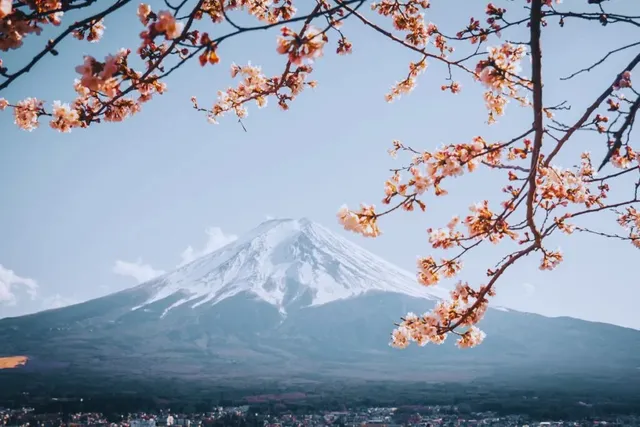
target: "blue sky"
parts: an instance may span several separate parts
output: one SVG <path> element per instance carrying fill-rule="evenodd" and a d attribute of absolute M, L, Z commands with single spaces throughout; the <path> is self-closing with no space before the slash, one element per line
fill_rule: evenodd
<path fill-rule="evenodd" d="M 310 217 L 392 262 L 413 271 L 416 257 L 430 254 L 425 228 L 443 226 L 454 213 L 466 214 L 468 205 L 495 196 L 500 174 L 488 173 L 462 177 L 448 184 L 449 197 L 427 200 L 427 213 L 399 213 L 382 221 L 384 236 L 371 241 L 342 231 L 334 216 L 343 202 L 355 207 L 360 201 L 379 204 L 388 169 L 399 164 L 385 153 L 395 138 L 417 148 L 432 149 L 443 143 L 468 141 L 478 134 L 489 140 L 506 140 L 526 129 L 531 121 L 530 112 L 511 103 L 497 125 L 488 126 L 480 88 L 462 75 L 463 93 L 453 96 L 439 90 L 447 71 L 433 60 L 412 94 L 388 105 L 383 97 L 391 85 L 406 75 L 408 62 L 417 58 L 354 21 L 344 27 L 355 47 L 351 56 L 336 56 L 330 48 L 315 64 L 314 76 L 320 86 L 302 94 L 285 113 L 271 101 L 266 110 L 250 105 L 245 132 L 232 116 L 213 126 L 190 106 L 189 96 L 196 95 L 202 105 L 212 105 L 217 91 L 232 84 L 229 73 L 230 62 L 259 64 L 268 75 L 281 73 L 285 59 L 274 51 L 277 30 L 240 37 L 222 45 L 220 65 L 202 68 L 194 62 L 167 79 L 168 93 L 144 105 L 142 113 L 120 124 L 104 124 L 62 135 L 48 128 L 46 120 L 31 134 L 15 127 L 10 111 L 0 112 L 0 266 L 0 282 L 9 283 L 7 269 L 24 280 L 11 279 L 13 300 L 0 301 L 0 318 L 104 295 L 133 285 L 154 272 L 169 271 L 184 260 L 251 229 L 269 217 Z M 640 253 L 629 244 L 578 235 L 558 240 L 567 260 L 554 272 L 539 272 L 535 258 L 516 265 L 499 285 L 495 304 L 551 315 L 566 315 L 640 328 L 640 316 L 634 314 L 640 294 L 637 278 L 621 266 L 634 265 Z M 592 63 L 606 51 L 637 40 L 635 28 L 568 21 L 563 30 L 554 23 L 545 29 L 543 40 L 547 105 L 569 99 L 575 108 L 564 116 L 570 120 L 578 115 L 638 50 L 620 54 L 598 69 L 566 84 L 557 79 Z M 140 27 L 133 4 L 106 21 L 105 38 L 98 44 L 68 40 L 57 57 L 49 57 L 0 96 L 15 101 L 32 95 L 47 101 L 72 101 L 74 70 L 86 53 L 100 59 L 121 47 L 136 47 Z M 472 16 L 481 17 L 484 1 L 471 4 L 465 0 L 435 1 L 428 18 L 452 35 Z M 474 252 L 466 260 L 463 278 L 475 285 L 485 283 L 484 271 L 495 264 L 501 255 L 493 249 Z M 572 142 L 593 151 L 595 160 L 603 157 L 605 149 L 602 139 L 582 136 Z M 37 45 L 29 42 L 23 51 L 1 55 L 6 65 L 23 62 Z M 640 5 L 622 1 L 624 11 L 640 13 Z M 509 40 L 526 40 L 526 33 L 510 33 Z M 519 2 L 507 2 L 507 8 L 517 10 Z M 569 167 L 576 158 L 558 159 Z"/>

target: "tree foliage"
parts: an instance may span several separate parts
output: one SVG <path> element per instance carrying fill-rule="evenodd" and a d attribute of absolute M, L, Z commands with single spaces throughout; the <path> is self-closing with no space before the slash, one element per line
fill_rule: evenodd
<path fill-rule="evenodd" d="M 544 101 L 542 35 L 549 24 L 564 27 L 566 21 L 586 21 L 596 28 L 614 25 L 640 28 L 640 17 L 607 11 L 617 0 L 509 0 L 487 4 L 483 19 L 470 18 L 456 35 L 446 34 L 427 20 L 431 0 L 382 0 L 374 4 L 364 0 L 182 0 L 174 3 L 168 1 L 138 5 L 137 12 L 143 31 L 131 47 L 114 53 L 101 60 L 87 55 L 77 68 L 76 99 L 68 105 L 57 101 L 49 105 L 35 98 L 11 101 L 0 98 L 0 110 L 12 110 L 17 126 L 30 132 L 46 117 L 51 128 L 64 132 L 105 122 L 119 122 L 139 112 L 142 104 L 165 91 L 164 79 L 195 57 L 203 67 L 218 65 L 222 42 L 238 35 L 276 28 L 280 31 L 275 50 L 283 57 L 283 72 L 269 77 L 254 65 L 232 65 L 231 72 L 238 85 L 219 92 L 218 101 L 208 109 L 192 98 L 193 107 L 215 124 L 225 114 L 235 115 L 241 123 L 251 102 L 263 108 L 271 97 L 284 111 L 306 87 L 314 87 L 312 64 L 331 48 L 339 55 L 351 53 L 352 45 L 343 29 L 344 20 L 354 20 L 378 36 L 414 53 L 417 59 L 409 64 L 406 76 L 385 95 L 388 102 L 411 92 L 429 62 L 446 68 L 449 78 L 440 87 L 454 96 L 462 90 L 462 80 L 483 86 L 489 125 L 503 118 L 508 103 L 513 100 L 531 112 L 531 122 L 509 140 L 489 142 L 479 135 L 469 142 L 448 144 L 434 151 L 419 150 L 395 140 L 389 154 L 409 156 L 406 165 L 393 170 L 384 187 L 384 212 L 365 204 L 359 210 L 341 209 L 337 218 L 346 229 L 371 237 L 379 236 L 378 219 L 393 212 L 426 210 L 426 197 L 446 197 L 449 181 L 482 168 L 494 170 L 502 180 L 503 202 L 496 206 L 486 200 L 471 206 L 469 214 L 452 218 L 446 226 L 429 228 L 431 248 L 446 254 L 418 259 L 418 282 L 427 287 L 460 273 L 463 258 L 487 242 L 504 245 L 506 253 L 495 266 L 487 269 L 486 283 L 475 286 L 459 281 L 448 301 L 440 302 L 433 311 L 420 316 L 408 313 L 391 336 L 393 346 L 405 347 L 410 343 L 442 343 L 449 333 L 457 335 L 459 347 L 473 347 L 481 342 L 485 335 L 476 327 L 486 310 L 497 281 L 522 258 L 535 254 L 540 257 L 540 269 L 551 270 L 564 260 L 561 251 L 547 247 L 551 234 L 582 232 L 625 241 L 640 249 L 640 212 L 638 208 L 640 181 L 640 156 L 630 144 L 635 117 L 640 107 L 640 94 L 633 87 L 631 73 L 640 62 L 639 43 L 621 40 L 621 46 L 601 54 L 601 60 L 564 78 L 573 79 L 602 65 L 613 56 L 628 55 L 628 64 L 594 90 L 592 101 L 575 121 L 567 121 L 562 113 L 574 106 L 569 99 L 556 106 Z M 0 62 L 0 92 L 16 82 L 26 73 L 38 66 L 45 55 L 57 55 L 60 42 L 70 37 L 97 43 L 105 32 L 104 19 L 131 2 L 127 0 L 100 2 L 93 0 L 0 0 L 0 51 L 22 49 L 24 38 L 37 36 L 48 25 L 62 28 L 56 37 L 45 42 L 41 50 L 24 65 Z M 597 171 L 587 151 L 575 156 L 575 166 L 563 169 L 554 162 L 585 133 L 599 134 L 608 150 Z M 615 232 L 590 229 L 583 220 L 594 215 L 618 225 Z M 259 22 L 254 26 L 239 25 L 231 14 L 246 12 Z M 505 41 L 518 28 L 526 28 L 529 40 L 521 43 Z M 64 13 L 86 11 L 86 18 L 65 24 Z M 232 31 L 212 37 L 217 24 L 226 23 Z M 137 70 L 130 65 L 132 59 L 145 66 Z M 615 170 L 599 174 L 605 166 Z"/>

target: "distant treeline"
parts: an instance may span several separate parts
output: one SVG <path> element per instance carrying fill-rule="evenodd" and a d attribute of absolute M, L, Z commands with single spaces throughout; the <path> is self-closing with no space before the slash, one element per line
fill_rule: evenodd
<path fill-rule="evenodd" d="M 31 376 L 27 382 L 23 376 L 1 375 L 0 380 L 0 405 L 9 407 L 30 406 L 43 413 L 101 412 L 115 418 L 119 414 L 142 411 L 152 412 L 169 409 L 175 413 L 207 413 L 215 406 L 251 405 L 250 412 L 256 414 L 307 413 L 319 410 L 342 410 L 355 407 L 426 405 L 457 406 L 459 411 L 466 412 L 494 411 L 501 415 L 520 414 L 536 419 L 583 419 L 620 415 L 640 415 L 640 383 L 631 379 L 614 384 L 586 383 L 574 378 L 540 378 L 536 383 L 517 381 L 496 383 L 480 382 L 468 384 L 383 383 L 343 381 L 311 386 L 289 386 L 277 383 L 243 384 L 226 385 L 213 382 L 187 382 L 169 379 L 142 382 L 105 378 L 89 382 L 84 379 L 73 381 L 67 376 L 63 378 Z M 269 394 L 296 398 L 291 400 L 274 400 L 257 403 L 246 397 Z M 235 418 L 230 425 L 252 425 Z"/>

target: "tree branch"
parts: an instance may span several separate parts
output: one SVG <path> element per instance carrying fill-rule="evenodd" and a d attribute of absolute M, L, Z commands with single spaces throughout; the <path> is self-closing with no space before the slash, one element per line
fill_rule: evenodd
<path fill-rule="evenodd" d="M 122 7 L 132 0 L 118 0 L 115 4 L 101 12 L 83 20 L 75 23 L 68 27 L 66 30 L 53 40 L 48 41 L 46 47 L 33 58 L 28 64 L 18 71 L 7 75 L 7 79 L 0 84 L 0 91 L 6 88 L 21 75 L 30 71 L 47 53 L 51 53 L 57 45 L 75 30 L 84 26 L 95 20 L 99 20 Z"/>
<path fill-rule="evenodd" d="M 569 140 L 576 131 L 580 129 L 593 113 L 606 99 L 613 91 L 614 84 L 617 83 L 625 72 L 633 70 L 640 62 L 640 54 L 638 54 L 616 77 L 613 81 L 589 107 L 577 122 L 567 130 L 563 137 L 558 142 L 556 146 L 546 158 L 544 163 L 544 167 L 548 167 L 550 163 L 562 148 L 565 143 Z"/>
<path fill-rule="evenodd" d="M 543 106 L 542 94 L 543 90 L 542 73 L 542 55 L 540 41 L 541 35 L 542 5 L 542 0 L 533 0 L 531 8 L 530 33 L 530 40 L 532 60 L 533 107 L 534 119 L 533 127 L 535 132 L 532 150 L 530 172 L 528 178 L 529 188 L 527 198 L 527 223 L 535 238 L 536 245 L 541 246 L 541 236 L 535 224 L 534 217 L 534 204 L 536 196 L 536 182 L 541 148 L 542 146 L 544 133 Z"/>

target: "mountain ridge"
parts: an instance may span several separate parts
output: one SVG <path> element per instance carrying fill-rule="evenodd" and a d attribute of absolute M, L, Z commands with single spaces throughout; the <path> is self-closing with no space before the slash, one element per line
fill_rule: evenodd
<path fill-rule="evenodd" d="M 82 378 L 148 378 L 167 377 L 190 381 L 255 381 L 266 378 L 283 380 L 352 378 L 379 380 L 471 381 L 478 378 L 570 374 L 581 377 L 640 382 L 640 331 L 570 318 L 552 318 L 510 310 L 489 309 L 479 326 L 488 334 L 483 344 L 471 350 L 457 349 L 449 339 L 442 346 L 431 345 L 398 350 L 387 346 L 394 323 L 405 313 L 429 311 L 439 300 L 439 295 L 419 285 L 414 276 L 309 220 L 275 220 L 260 225 L 243 237 L 213 253 L 141 285 L 80 304 L 21 317 L 0 320 L 0 357 L 22 355 L 30 358 L 26 366 L 15 368 L 15 381 L 28 380 L 19 374 L 54 375 L 59 384 L 83 383 Z"/>

